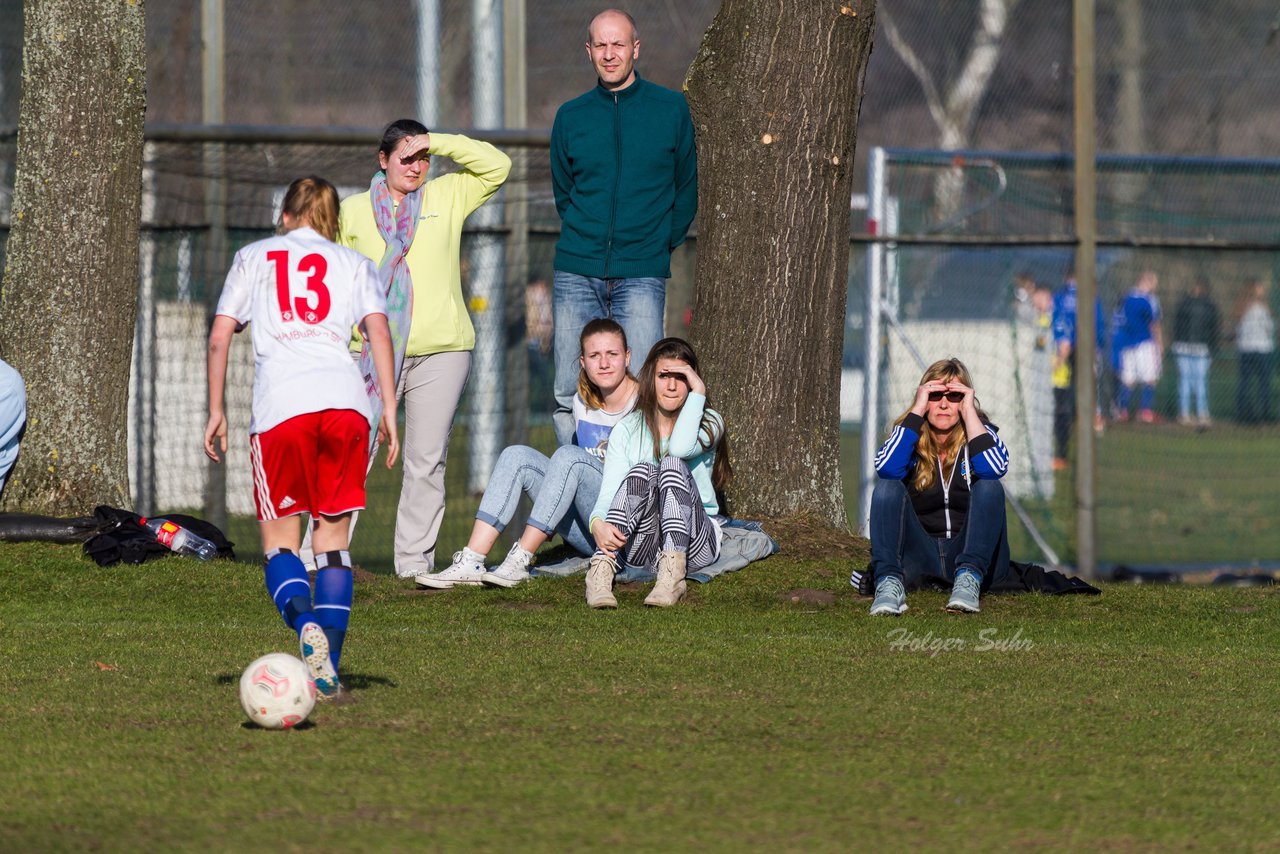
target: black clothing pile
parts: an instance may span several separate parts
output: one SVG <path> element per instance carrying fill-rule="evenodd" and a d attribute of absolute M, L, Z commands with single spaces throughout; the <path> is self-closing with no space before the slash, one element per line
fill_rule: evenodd
<path fill-rule="evenodd" d="M 109 566 L 119 562 L 135 564 L 173 554 L 171 550 L 157 541 L 152 533 L 140 523 L 141 516 L 129 511 L 102 505 L 94 510 L 100 531 L 84 543 L 84 552 L 101 566 Z M 219 528 L 201 519 L 180 513 L 155 513 L 152 518 L 164 518 L 213 542 L 218 547 L 217 558 L 234 559 L 233 545 Z"/>

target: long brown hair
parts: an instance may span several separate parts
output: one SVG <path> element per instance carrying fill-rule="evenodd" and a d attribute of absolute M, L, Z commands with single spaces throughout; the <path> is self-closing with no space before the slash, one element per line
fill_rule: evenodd
<path fill-rule="evenodd" d="M 285 195 L 282 208 L 280 230 L 284 231 L 283 220 L 284 214 L 288 214 L 296 227 L 306 224 L 330 241 L 336 240 L 339 220 L 339 203 L 337 191 L 331 183 L 315 175 L 293 180 Z"/>
<path fill-rule="evenodd" d="M 624 353 L 629 352 L 625 329 L 611 318 L 594 318 L 584 326 L 580 334 L 580 360 L 585 354 L 585 342 L 589 337 L 599 334 L 615 334 L 621 338 Z M 597 385 L 591 381 L 585 367 L 580 364 L 577 386 L 577 392 L 588 409 L 604 409 L 604 395 Z M 625 376 L 635 381 L 635 377 L 628 368 Z"/>
<path fill-rule="evenodd" d="M 646 358 L 639 375 L 639 391 L 636 411 L 640 412 L 653 442 L 653 458 L 660 461 L 662 455 L 657 418 L 659 409 L 656 390 L 657 363 L 662 358 L 682 361 L 689 365 L 695 372 L 700 373 L 697 356 L 691 345 L 683 339 L 676 337 L 668 337 L 657 342 Z M 729 454 L 727 425 L 722 422 L 719 441 L 715 441 L 716 424 L 709 414 L 710 404 L 708 399 L 699 428 L 699 444 L 704 452 L 715 446 L 715 458 L 712 470 L 712 484 L 718 490 L 726 489 L 733 475 Z"/>
<path fill-rule="evenodd" d="M 931 487 L 938 472 L 940 451 L 945 451 L 947 472 L 953 470 L 968 440 L 975 437 L 967 437 L 963 424 L 958 422 L 950 431 L 941 446 L 926 418 L 921 430 L 921 436 L 914 451 L 917 461 L 911 483 L 912 489 L 918 493 L 923 492 Z M 926 369 L 917 387 L 931 381 L 944 383 L 958 381 L 970 388 L 974 388 L 969 369 L 958 359 L 953 357 L 935 362 Z M 895 426 L 901 424 L 911 412 L 910 407 L 894 421 Z M 978 406 L 978 415 L 985 425 L 988 420 L 986 413 Z M 977 408 L 977 398 L 975 390 L 974 403 Z"/>

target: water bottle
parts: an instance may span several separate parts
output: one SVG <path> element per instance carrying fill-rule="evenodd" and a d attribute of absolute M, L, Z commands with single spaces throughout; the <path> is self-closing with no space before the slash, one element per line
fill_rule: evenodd
<path fill-rule="evenodd" d="M 153 533 L 157 541 L 177 553 L 191 555 L 206 561 L 215 558 L 219 549 L 214 543 L 175 523 L 163 518 L 140 518 L 140 523 Z"/>

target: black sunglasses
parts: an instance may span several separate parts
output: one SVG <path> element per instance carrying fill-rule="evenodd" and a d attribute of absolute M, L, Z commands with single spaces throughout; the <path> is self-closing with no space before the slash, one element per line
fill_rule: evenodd
<path fill-rule="evenodd" d="M 962 402 L 964 398 L 964 393 L 959 391 L 950 391 L 946 392 L 940 391 L 932 391 L 928 393 L 928 401 L 935 402 L 939 401 L 945 396 L 949 402 L 956 403 Z"/>

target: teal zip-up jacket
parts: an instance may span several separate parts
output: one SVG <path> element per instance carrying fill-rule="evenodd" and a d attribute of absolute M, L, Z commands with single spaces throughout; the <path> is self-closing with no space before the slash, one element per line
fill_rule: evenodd
<path fill-rule="evenodd" d="M 697 209 L 696 162 L 693 128 L 684 95 L 641 79 L 638 74 L 633 84 L 615 93 L 598 84 L 593 90 L 559 107 L 552 129 L 550 157 L 553 189 L 562 226 L 555 256 L 555 270 L 600 278 L 670 277 L 670 252 L 683 242 Z"/>

